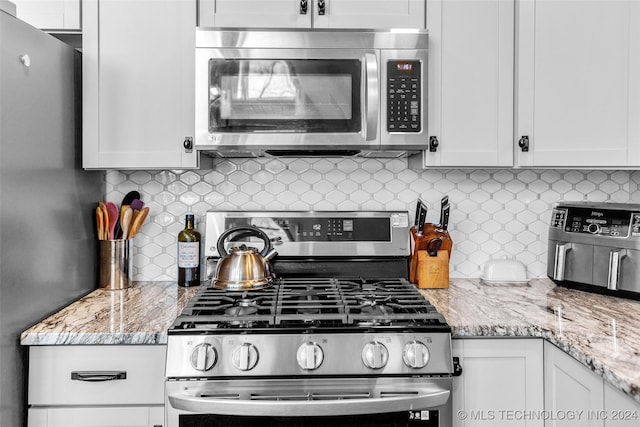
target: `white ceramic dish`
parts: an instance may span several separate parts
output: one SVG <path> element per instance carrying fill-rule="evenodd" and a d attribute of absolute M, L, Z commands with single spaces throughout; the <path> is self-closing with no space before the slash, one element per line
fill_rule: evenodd
<path fill-rule="evenodd" d="M 481 280 L 487 283 L 505 283 L 524 284 L 528 283 L 525 266 L 518 261 L 505 259 L 502 260 L 491 260 L 484 264 L 481 277 Z"/>

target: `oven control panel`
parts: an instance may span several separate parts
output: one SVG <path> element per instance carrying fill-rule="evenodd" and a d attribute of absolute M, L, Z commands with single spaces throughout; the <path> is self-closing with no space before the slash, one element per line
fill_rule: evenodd
<path fill-rule="evenodd" d="M 177 378 L 206 376 L 213 377 L 240 376 L 342 375 L 399 374 L 419 375 L 434 374 L 450 374 L 452 370 L 452 359 L 449 348 L 450 337 L 449 333 L 390 333 L 370 334 L 366 333 L 312 334 L 301 336 L 294 334 L 256 334 L 241 335 L 173 335 L 169 336 L 167 359 L 167 376 Z"/>
<path fill-rule="evenodd" d="M 567 205 L 561 205 L 553 209 L 550 227 L 564 232 L 617 238 L 640 237 L 640 211 L 636 211 L 627 209 L 614 209 L 603 206 L 591 205 L 592 206 L 582 205 L 575 206 Z"/>
<path fill-rule="evenodd" d="M 387 129 L 390 132 L 405 133 L 421 132 L 421 74 L 421 62 L 416 60 L 392 60 L 387 62 Z"/>

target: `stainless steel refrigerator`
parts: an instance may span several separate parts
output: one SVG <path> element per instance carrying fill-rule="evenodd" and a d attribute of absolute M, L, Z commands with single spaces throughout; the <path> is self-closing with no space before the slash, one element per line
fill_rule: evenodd
<path fill-rule="evenodd" d="M 96 246 L 93 223 L 93 212 L 104 191 L 104 172 L 85 172 L 81 168 L 81 124 L 80 119 L 81 55 L 71 47 L 0 10 L 0 426 L 13 427 L 26 426 L 26 399 L 27 349 L 19 346 L 19 333 L 96 287 Z"/>

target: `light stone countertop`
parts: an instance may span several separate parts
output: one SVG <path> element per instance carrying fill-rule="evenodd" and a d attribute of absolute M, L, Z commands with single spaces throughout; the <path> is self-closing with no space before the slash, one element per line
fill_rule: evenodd
<path fill-rule="evenodd" d="M 479 280 L 453 279 L 449 289 L 420 290 L 451 325 L 454 338 L 477 337 L 536 337 L 545 338 L 603 377 L 611 384 L 640 402 L 640 302 L 556 287 L 549 279 L 535 279 L 525 285 L 485 284 Z M 166 344 L 168 329 L 187 303 L 201 288 L 181 288 L 174 282 L 138 282 L 128 289 L 115 291 L 99 289 L 94 291 L 23 332 L 20 337 L 22 345 L 123 344 Z"/>
<path fill-rule="evenodd" d="M 167 344 L 167 331 L 187 303 L 199 291 L 199 287 L 182 288 L 175 282 L 136 282 L 131 287 L 121 290 L 97 289 L 23 332 L 20 338 L 21 345 L 124 344 Z"/>
<path fill-rule="evenodd" d="M 420 289 L 422 293 L 449 322 L 453 338 L 478 337 L 540 337 L 546 339 L 592 370 L 613 385 L 640 402 L 640 301 L 636 301 L 579 291 L 556 286 L 550 279 L 535 279 L 526 284 L 486 284 L 477 279 L 468 280 L 454 279 L 449 289 Z"/>

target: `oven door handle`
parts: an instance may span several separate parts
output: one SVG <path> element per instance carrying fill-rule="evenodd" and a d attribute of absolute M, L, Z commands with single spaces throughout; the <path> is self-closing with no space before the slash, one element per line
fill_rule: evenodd
<path fill-rule="evenodd" d="M 212 414 L 238 416 L 250 414 L 264 416 L 300 416 L 355 415 L 396 412 L 415 410 L 425 410 L 446 404 L 450 397 L 450 391 L 445 389 L 431 390 L 427 393 L 419 393 L 380 398 L 333 399 L 309 400 L 253 400 L 197 397 L 181 395 L 168 395 L 168 400 L 174 409 L 200 414 Z"/>

